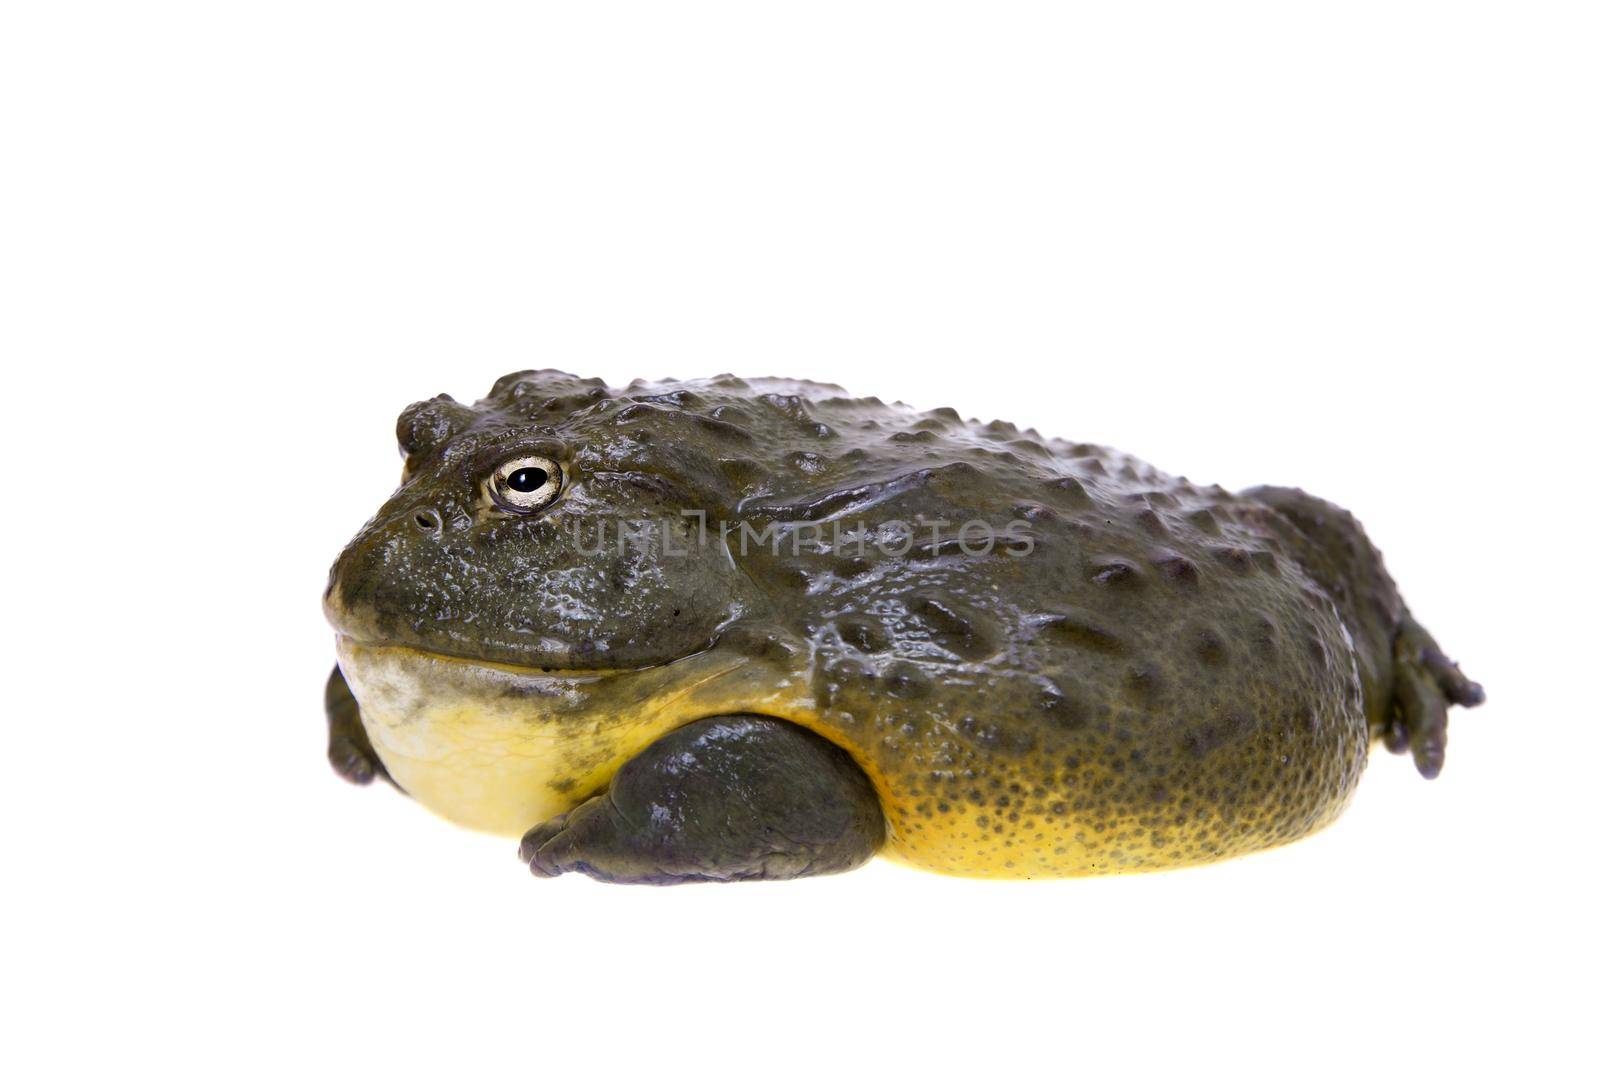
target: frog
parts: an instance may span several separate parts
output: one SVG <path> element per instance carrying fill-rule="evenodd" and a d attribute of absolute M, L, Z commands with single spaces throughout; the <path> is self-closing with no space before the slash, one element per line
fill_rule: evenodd
<path fill-rule="evenodd" d="M 939 409 L 924 411 L 805 379 L 722 376 L 609 385 L 601 379 L 542 369 L 508 374 L 471 405 L 444 394 L 408 405 L 397 420 L 402 483 L 336 558 L 322 599 L 338 662 L 325 687 L 329 763 L 351 783 L 386 779 L 430 811 L 471 829 L 518 839 L 518 858 L 538 877 L 580 873 L 607 883 L 662 885 L 784 879 L 849 871 L 878 856 L 933 873 L 992 878 L 1072 877 L 1185 867 L 1252 853 L 1311 835 L 1338 817 L 1379 743 L 1431 779 L 1443 768 L 1449 708 L 1481 704 L 1485 696 L 1412 615 L 1364 528 L 1348 511 L 1296 488 L 1264 486 L 1237 492 L 1168 475 L 1127 453 Z"/>

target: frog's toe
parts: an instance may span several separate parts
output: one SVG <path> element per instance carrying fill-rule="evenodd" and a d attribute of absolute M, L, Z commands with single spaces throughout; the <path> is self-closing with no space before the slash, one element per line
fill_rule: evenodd
<path fill-rule="evenodd" d="M 540 824 L 529 830 L 521 840 L 518 852 L 520 860 L 529 866 L 534 875 L 540 877 L 553 877 L 562 873 L 559 867 L 550 862 L 548 856 L 541 860 L 540 852 L 565 829 L 569 816 L 567 812 Z"/>
<path fill-rule="evenodd" d="M 1381 737 L 1388 751 L 1395 754 L 1404 754 L 1409 751 L 1409 733 L 1403 720 L 1397 715 L 1390 719 L 1384 728 Z"/>
<path fill-rule="evenodd" d="M 1437 777 L 1443 767 L 1447 738 L 1448 710 L 1451 705 L 1474 706 L 1483 702 L 1485 695 L 1483 687 L 1465 676 L 1456 663 L 1444 655 L 1430 634 L 1409 616 L 1402 625 L 1395 647 L 1395 706 L 1381 736 L 1390 751 L 1400 753 L 1410 751 L 1419 773 L 1429 780 Z"/>
<path fill-rule="evenodd" d="M 1483 687 L 1465 676 L 1457 664 L 1444 655 L 1432 641 L 1431 636 L 1422 651 L 1422 661 L 1429 674 L 1445 695 L 1451 702 L 1466 707 L 1474 707 L 1484 702 L 1486 695 Z"/>
<path fill-rule="evenodd" d="M 383 773 L 381 765 L 374 755 L 348 737 L 336 736 L 330 740 L 327 752 L 329 763 L 340 777 L 353 784 L 366 785 Z"/>
<path fill-rule="evenodd" d="M 1396 690 L 1398 722 L 1409 745 L 1416 767 L 1425 779 L 1436 778 L 1443 767 L 1448 720 L 1448 703 L 1432 679 L 1423 673 L 1402 667 L 1397 673 Z"/>

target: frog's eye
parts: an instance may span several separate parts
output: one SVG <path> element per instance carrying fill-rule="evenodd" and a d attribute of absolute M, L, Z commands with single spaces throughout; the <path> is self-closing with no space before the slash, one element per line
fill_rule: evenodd
<path fill-rule="evenodd" d="M 531 514 L 549 505 L 559 494 L 562 483 L 562 472 L 558 463 L 541 456 L 522 456 L 503 462 L 491 475 L 487 488 L 495 504 L 504 510 L 521 514 Z"/>

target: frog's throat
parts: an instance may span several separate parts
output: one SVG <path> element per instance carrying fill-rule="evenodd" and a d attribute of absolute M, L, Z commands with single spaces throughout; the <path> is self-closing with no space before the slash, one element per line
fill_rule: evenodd
<path fill-rule="evenodd" d="M 338 663 L 360 706 L 362 721 L 375 750 L 396 783 L 431 810 L 462 826 L 515 836 L 603 789 L 619 767 L 660 735 L 686 722 L 716 714 L 751 712 L 794 718 L 813 709 L 811 689 L 803 677 L 787 676 L 771 663 L 715 648 L 655 667 L 614 670 L 543 670 L 452 657 L 404 647 L 364 644 L 341 634 L 337 643 Z"/>

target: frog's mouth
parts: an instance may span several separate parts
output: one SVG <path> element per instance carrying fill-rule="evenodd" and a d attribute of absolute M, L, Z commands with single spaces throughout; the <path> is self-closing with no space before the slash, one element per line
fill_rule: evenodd
<path fill-rule="evenodd" d="M 585 730 L 602 730 L 628 723 L 642 706 L 681 698 L 753 666 L 743 653 L 715 648 L 648 667 L 549 668 L 469 658 L 391 643 L 366 643 L 342 633 L 336 636 L 336 657 L 366 719 L 370 711 L 381 708 L 384 718 L 408 721 L 449 707 L 470 706 L 524 719 L 534 730 L 568 728 L 579 722 Z M 755 691 L 765 694 L 777 684 L 765 673 Z M 757 665 L 757 674 L 771 666 Z"/>
<path fill-rule="evenodd" d="M 423 640 L 420 635 L 396 636 L 403 628 L 384 624 L 373 611 L 356 608 L 345 599 L 336 585 L 330 585 L 323 601 L 324 615 L 343 644 L 451 663 L 526 675 L 590 677 L 660 668 L 705 651 L 715 640 L 715 635 L 706 643 L 652 659 L 624 640 L 607 647 L 597 645 L 585 646 L 553 637 L 522 634 L 504 636 L 445 629 Z"/>
<path fill-rule="evenodd" d="M 670 665 L 686 657 L 677 657 L 654 664 L 623 667 L 564 663 L 559 666 L 528 663 L 465 655 L 455 652 L 383 640 L 362 639 L 339 630 L 335 636 L 341 659 L 346 653 L 385 656 L 397 662 L 411 662 L 419 667 L 430 663 L 446 668 L 490 674 L 499 673 L 515 677 L 573 680 L 594 679 L 632 674 Z"/>
<path fill-rule="evenodd" d="M 632 725 L 642 707 L 674 701 L 739 669 L 745 661 L 742 656 L 712 653 L 681 658 L 652 668 L 538 668 L 456 656 L 395 644 L 370 644 L 341 633 L 336 639 L 336 656 L 342 673 L 356 698 L 369 734 L 382 751 L 402 751 L 395 738 L 429 721 L 516 722 L 516 735 L 536 748 L 574 730 L 595 737 Z"/>

